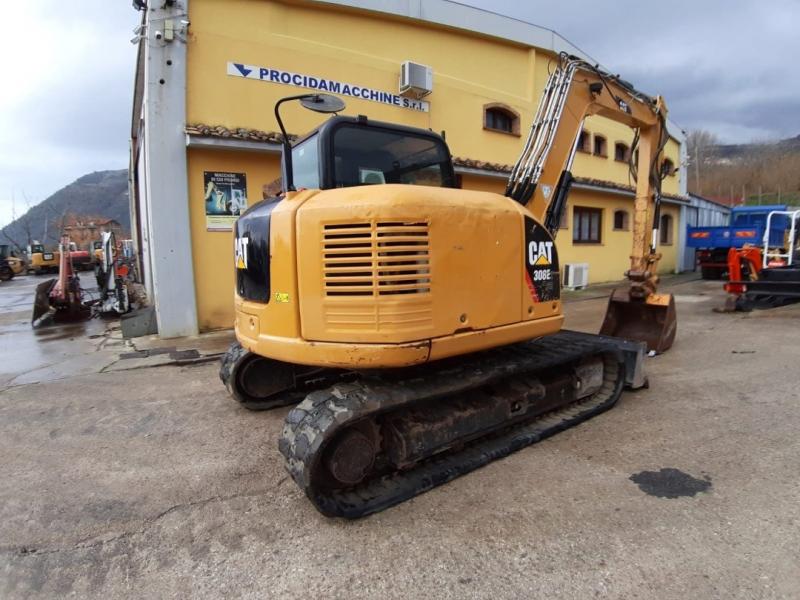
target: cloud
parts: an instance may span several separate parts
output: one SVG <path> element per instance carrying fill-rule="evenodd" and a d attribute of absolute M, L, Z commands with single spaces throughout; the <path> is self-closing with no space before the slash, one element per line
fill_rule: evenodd
<path fill-rule="evenodd" d="M 800 134 L 800 111 L 796 110 L 800 89 L 800 78 L 794 76 L 793 62 L 800 53 L 800 38 L 796 30 L 800 17 L 800 4 L 794 0 L 774 0 L 770 2 L 755 0 L 677 0 L 670 4 L 642 2 L 638 0 L 618 0 L 612 3 L 565 0 L 558 2 L 519 3 L 512 0 L 465 0 L 467 4 L 508 15 L 555 30 L 608 68 L 649 93 L 663 95 L 667 101 L 672 119 L 686 129 L 704 128 L 713 131 L 724 141 L 731 143 L 791 137 Z"/>
<path fill-rule="evenodd" d="M 88 171 L 126 167 L 136 47 L 129 43 L 139 17 L 128 2 L 109 2 L 105 0 L 82 0 L 79 5 L 51 0 L 34 0 L 4 5 L 4 20 L 15 25 L 5 29 L 0 41 L 0 64 L 6 81 L 14 81 L 13 91 L 8 89 L 0 96 L 0 111 L 3 121 L 0 131 L 0 225 L 11 221 L 11 198 L 17 199 L 16 213 L 24 212 L 23 194 L 36 203 Z"/>

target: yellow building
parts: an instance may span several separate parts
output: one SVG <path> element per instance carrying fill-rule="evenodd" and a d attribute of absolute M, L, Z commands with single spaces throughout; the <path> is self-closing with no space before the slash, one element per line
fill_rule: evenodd
<path fill-rule="evenodd" d="M 266 0 L 185 0 L 180 3 L 155 3 L 147 8 L 142 0 L 143 20 L 134 107 L 131 165 L 133 222 L 147 288 L 154 297 L 160 332 L 166 337 L 232 326 L 234 278 L 231 224 L 238 212 L 264 198 L 280 176 L 280 141 L 272 106 L 280 98 L 319 89 L 337 94 L 348 103 L 344 113 L 444 132 L 464 188 L 503 192 L 508 171 L 519 154 L 552 64 L 560 51 L 586 57 L 578 49 L 550 30 L 445 0 L 419 2 Z M 588 264 L 588 279 L 591 283 L 622 279 L 630 254 L 633 193 L 627 169 L 632 130 L 598 117 L 587 120 L 573 171 L 577 178 L 557 241 L 562 263 Z M 679 167 L 663 182 L 667 201 L 662 218 L 662 271 L 674 271 L 678 262 L 679 207 L 684 202 L 683 173 Z M 430 93 L 419 101 L 399 95 L 400 67 L 408 61 L 430 68 Z M 320 124 L 322 116 L 287 103 L 283 113 L 290 134 L 300 135 Z M 682 133 L 672 126 L 666 153 L 673 166 L 681 165 Z"/>

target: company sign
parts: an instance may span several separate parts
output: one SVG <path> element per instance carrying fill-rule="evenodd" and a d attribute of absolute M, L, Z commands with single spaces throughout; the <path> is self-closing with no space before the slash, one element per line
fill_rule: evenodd
<path fill-rule="evenodd" d="M 406 98 L 393 93 L 321 77 L 297 73 L 259 66 L 227 62 L 227 75 L 271 83 L 275 83 L 366 100 L 422 112 L 429 112 L 429 102 Z"/>

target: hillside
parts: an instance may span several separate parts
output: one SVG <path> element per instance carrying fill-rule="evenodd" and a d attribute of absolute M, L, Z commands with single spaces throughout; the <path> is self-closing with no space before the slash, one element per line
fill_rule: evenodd
<path fill-rule="evenodd" d="M 774 203 L 795 205 L 800 204 L 800 136 L 770 142 L 730 145 L 717 144 L 713 134 L 703 130 L 697 130 L 689 133 L 687 147 L 689 161 L 688 170 L 688 184 L 690 192 L 711 198 L 727 204 L 751 203 L 756 204 Z"/>
<path fill-rule="evenodd" d="M 781 153 L 800 153 L 800 135 L 795 137 L 769 143 L 731 144 L 722 144 L 714 146 L 712 152 L 713 156 L 719 160 L 731 160 L 749 156 L 768 150 L 777 151 Z"/>
<path fill-rule="evenodd" d="M 29 243 L 29 239 L 39 240 L 48 245 L 57 244 L 62 222 L 70 215 L 77 216 L 87 215 L 117 220 L 125 231 L 130 231 L 127 173 L 126 169 L 96 172 L 85 175 L 58 191 L 42 202 L 32 207 L 23 215 L 5 227 L 0 232 L 0 243 L 7 243 L 24 247 Z"/>

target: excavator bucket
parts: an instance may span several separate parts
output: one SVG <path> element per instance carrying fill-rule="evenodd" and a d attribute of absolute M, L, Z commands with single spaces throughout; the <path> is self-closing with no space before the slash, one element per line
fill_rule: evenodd
<path fill-rule="evenodd" d="M 56 309 L 50 304 L 50 294 L 57 281 L 56 279 L 52 279 L 38 284 L 36 289 L 32 317 L 32 326 L 35 328 L 43 325 L 51 321 L 56 313 Z"/>
<path fill-rule="evenodd" d="M 671 294 L 653 294 L 644 300 L 631 298 L 630 293 L 627 289 L 614 290 L 609 300 L 607 311 L 600 333 L 606 335 L 634 341 L 645 342 L 648 350 L 663 353 L 671 347 L 676 334 L 677 320 L 674 299 Z"/>

